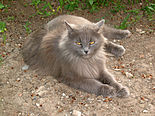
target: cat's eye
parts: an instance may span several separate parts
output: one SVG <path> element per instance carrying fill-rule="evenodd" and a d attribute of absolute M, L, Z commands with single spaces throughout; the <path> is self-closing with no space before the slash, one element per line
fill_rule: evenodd
<path fill-rule="evenodd" d="M 75 42 L 77 45 L 81 45 L 81 43 L 79 42 Z"/>
<path fill-rule="evenodd" d="M 94 41 L 93 41 L 88 43 L 91 45 L 95 43 Z"/>

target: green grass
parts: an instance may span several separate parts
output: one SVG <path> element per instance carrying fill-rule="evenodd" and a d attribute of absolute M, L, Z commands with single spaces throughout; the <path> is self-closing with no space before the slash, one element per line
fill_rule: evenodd
<path fill-rule="evenodd" d="M 128 14 L 124 19 L 119 26 L 116 26 L 116 28 L 123 29 L 127 29 L 127 28 L 129 25 L 128 18 L 129 20 L 130 14 Z"/>
<path fill-rule="evenodd" d="M 67 10 L 72 11 L 78 8 L 80 1 L 78 0 L 67 0 L 64 2 L 65 4 L 64 8 Z"/>
<path fill-rule="evenodd" d="M 13 16 L 8 16 L 7 19 L 8 21 L 12 21 L 15 20 L 15 17 Z"/>
<path fill-rule="evenodd" d="M 155 4 L 153 3 L 147 3 L 149 4 L 145 6 L 140 10 L 144 11 L 144 13 L 148 16 L 149 20 L 154 20 L 155 20 L 155 19 L 153 19 L 153 15 L 155 14 Z"/>
<path fill-rule="evenodd" d="M 120 0 L 115 1 L 117 2 L 112 2 L 113 5 L 111 11 L 112 13 L 116 13 L 124 9 L 125 9 L 125 5 L 123 4 L 122 3 Z"/>
<path fill-rule="evenodd" d="M 53 1 L 49 2 L 42 0 L 31 0 L 31 1 L 30 5 L 34 6 L 35 10 L 36 10 L 36 14 L 34 15 L 41 15 L 41 17 L 47 17 L 53 15 L 54 15 L 58 12 L 59 12 L 61 8 L 62 11 L 61 6 L 59 6 L 55 9 L 53 8 L 51 4 L 52 2 Z"/>
<path fill-rule="evenodd" d="M 0 21 L 0 32 L 1 36 L 3 39 L 3 43 L 6 43 L 6 29 L 7 31 L 6 27 L 6 23 L 2 21 Z"/>
<path fill-rule="evenodd" d="M 25 29 L 28 34 L 32 32 L 32 31 L 29 26 L 30 26 L 31 23 L 28 21 L 27 20 L 24 26 Z"/>
<path fill-rule="evenodd" d="M 115 13 L 121 12 L 129 14 L 124 18 L 119 26 L 117 26 L 117 28 L 124 29 L 128 27 L 129 25 L 134 24 L 140 20 L 143 16 L 148 16 L 146 17 L 150 20 L 154 20 L 153 17 L 155 13 L 155 4 L 150 0 L 146 0 L 143 2 L 143 6 L 142 8 L 140 7 L 136 9 L 134 8 L 127 9 L 128 4 L 129 5 L 133 5 L 137 4 L 137 5 L 141 3 L 141 0 L 127 0 L 127 4 L 123 3 L 125 2 L 121 0 L 58 0 L 59 4 L 58 3 L 57 7 L 51 5 L 52 3 L 52 1 L 40 0 L 32 0 L 28 3 L 24 3 L 25 8 L 26 7 L 29 5 L 33 6 L 33 7 L 36 11 L 36 13 L 28 17 L 30 18 L 35 16 L 48 17 L 52 15 L 56 15 L 58 11 L 59 12 L 62 12 L 64 9 L 69 11 L 71 12 L 75 10 L 82 10 L 87 9 L 92 13 L 97 11 L 103 7 L 109 7 L 110 5 L 111 9 L 110 12 Z M 24 27 L 27 33 L 30 33 L 31 31 L 30 27 L 29 29 L 30 23 L 31 22 L 26 22 L 26 25 L 25 23 Z M 1 3 L 5 3 L 3 2 L 4 1 L 0 2 L 0 10 L 5 9 L 9 6 Z M 7 20 L 9 21 L 14 19 L 16 18 L 12 16 L 8 16 Z M 128 21 L 129 17 L 131 18 L 130 22 Z M 6 35 L 3 35 L 3 38 L 6 38 Z M 141 13 L 142 12 L 144 13 Z"/>
<path fill-rule="evenodd" d="M 0 1 L 0 9 L 6 8 L 5 7 Z"/>
<path fill-rule="evenodd" d="M 4 33 L 6 30 L 6 23 L 1 21 L 0 22 L 0 33 Z"/>

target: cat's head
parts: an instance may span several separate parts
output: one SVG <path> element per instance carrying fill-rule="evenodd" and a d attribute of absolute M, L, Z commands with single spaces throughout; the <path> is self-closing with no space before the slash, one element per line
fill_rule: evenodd
<path fill-rule="evenodd" d="M 101 47 L 103 43 L 103 37 L 101 33 L 100 34 L 100 29 L 104 23 L 104 20 L 102 20 L 97 23 L 92 24 L 92 25 L 81 26 L 77 26 L 70 24 L 69 23 L 65 21 L 66 26 L 68 31 L 68 42 L 67 40 L 66 45 L 67 49 L 75 55 L 83 58 L 89 58 L 93 56 L 93 55 L 97 53 L 97 52 Z"/>

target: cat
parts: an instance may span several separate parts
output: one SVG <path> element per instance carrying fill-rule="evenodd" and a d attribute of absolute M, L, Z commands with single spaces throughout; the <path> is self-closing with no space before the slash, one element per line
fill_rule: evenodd
<path fill-rule="evenodd" d="M 113 74 L 109 73 L 106 67 L 106 60 L 105 51 L 113 54 L 116 56 L 122 56 L 125 51 L 124 47 L 108 41 L 108 39 L 120 39 L 125 38 L 131 35 L 130 31 L 126 30 L 121 30 L 112 28 L 105 25 L 104 20 L 102 20 L 96 23 L 93 23 L 84 18 L 76 16 L 70 15 L 62 15 L 55 18 L 49 22 L 42 28 L 31 34 L 26 41 L 23 47 L 22 52 L 23 58 L 26 64 L 35 69 L 47 74 L 54 76 L 55 78 L 59 78 L 65 81 L 66 84 L 74 88 L 82 90 L 92 94 L 101 95 L 104 97 L 128 97 L 129 93 L 128 89 L 120 84 L 115 80 Z"/>

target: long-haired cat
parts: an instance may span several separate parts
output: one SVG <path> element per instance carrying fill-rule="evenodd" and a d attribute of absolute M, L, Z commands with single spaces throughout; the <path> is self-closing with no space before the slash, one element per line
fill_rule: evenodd
<path fill-rule="evenodd" d="M 124 54 L 125 50 L 122 46 L 110 42 L 105 38 L 112 38 L 119 39 L 124 38 L 130 35 L 130 32 L 127 30 L 119 30 L 108 27 L 104 24 L 104 19 L 96 23 L 93 23 L 84 18 L 70 15 L 63 15 L 56 18 L 51 21 L 43 28 L 31 34 L 27 39 L 23 48 L 23 52 L 22 52 L 25 63 L 29 65 L 33 68 L 50 75 L 61 78 L 69 85 L 75 88 L 80 89 L 87 92 L 96 94 L 97 95 L 101 95 L 105 97 L 128 97 L 129 93 L 128 89 L 117 82 L 114 78 L 112 74 L 110 74 L 106 68 L 105 61 L 106 63 L 105 51 L 112 53 L 117 56 L 120 56 Z"/>

